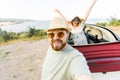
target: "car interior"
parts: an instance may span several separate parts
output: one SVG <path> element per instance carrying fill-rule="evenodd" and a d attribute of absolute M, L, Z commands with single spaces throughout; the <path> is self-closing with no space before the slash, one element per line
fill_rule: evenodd
<path fill-rule="evenodd" d="M 95 25 L 86 25 L 84 29 L 83 30 L 87 38 L 88 42 L 88 44 L 97 43 L 111 42 L 113 42 L 117 40 L 113 33 L 114 32 L 112 32 L 108 29 L 104 27 L 100 27 Z"/>
<path fill-rule="evenodd" d="M 87 38 L 88 42 L 88 44 L 97 43 L 105 42 L 109 42 L 109 41 L 103 38 L 103 35 L 101 31 L 100 30 L 88 27 L 87 27 L 84 32 Z"/>

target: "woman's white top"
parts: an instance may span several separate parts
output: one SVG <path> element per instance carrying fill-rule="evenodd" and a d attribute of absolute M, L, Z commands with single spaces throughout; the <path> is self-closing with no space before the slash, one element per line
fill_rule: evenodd
<path fill-rule="evenodd" d="M 72 32 L 71 30 L 72 35 L 73 36 L 71 36 L 74 42 L 74 45 L 83 45 L 88 44 L 86 36 L 83 31 L 84 25 L 82 22 L 80 27 L 79 25 L 77 28 L 75 28 L 72 26 L 71 25 L 72 29 Z"/>

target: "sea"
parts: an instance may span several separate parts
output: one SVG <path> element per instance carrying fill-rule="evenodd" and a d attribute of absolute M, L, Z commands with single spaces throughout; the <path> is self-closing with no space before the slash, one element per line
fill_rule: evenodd
<path fill-rule="evenodd" d="M 0 26 L 0 29 L 4 31 L 17 33 L 21 32 L 25 32 L 28 31 L 29 28 L 41 29 L 44 30 L 48 28 L 50 24 L 50 20 L 38 20 L 36 21 L 25 21 L 24 23 L 16 24 L 8 25 L 4 26 Z M 104 18 L 100 19 L 96 19 L 98 18 L 94 19 L 88 19 L 86 23 L 93 24 L 95 24 L 99 22 L 107 22 L 107 19 L 102 19 Z"/>

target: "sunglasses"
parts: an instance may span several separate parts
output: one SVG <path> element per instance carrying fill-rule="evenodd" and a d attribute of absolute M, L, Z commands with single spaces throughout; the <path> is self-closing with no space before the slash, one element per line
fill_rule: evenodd
<path fill-rule="evenodd" d="M 64 36 L 64 32 L 60 32 L 56 33 L 48 33 L 48 37 L 52 39 L 55 37 L 56 34 L 58 37 L 59 38 L 63 38 Z"/>
<path fill-rule="evenodd" d="M 78 19 L 73 20 L 76 21 L 78 21 Z"/>

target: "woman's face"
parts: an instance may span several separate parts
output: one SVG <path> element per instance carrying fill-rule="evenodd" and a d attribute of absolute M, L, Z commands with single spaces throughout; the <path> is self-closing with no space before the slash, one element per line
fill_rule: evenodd
<path fill-rule="evenodd" d="M 78 19 L 74 19 L 72 23 L 74 27 L 75 26 L 78 26 L 79 24 L 79 20 Z"/>

